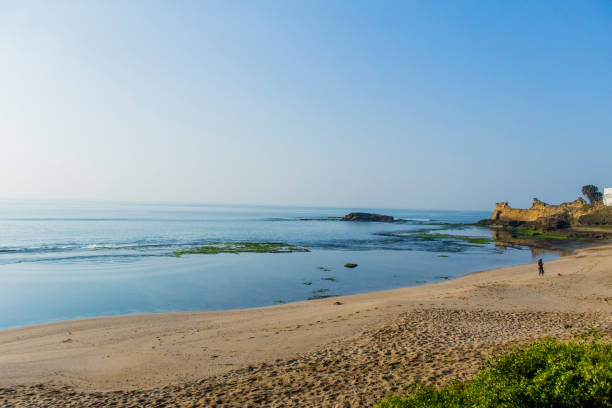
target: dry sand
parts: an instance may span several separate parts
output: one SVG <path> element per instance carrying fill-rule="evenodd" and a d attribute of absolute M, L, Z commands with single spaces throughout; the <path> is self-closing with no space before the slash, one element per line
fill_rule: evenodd
<path fill-rule="evenodd" d="M 581 250 L 574 254 L 546 264 L 546 275 L 541 279 L 534 264 L 479 272 L 441 283 L 366 294 L 245 310 L 124 316 L 70 321 L 0 331 L 0 406 L 274 406 L 371 406 L 388 393 L 401 393 L 409 383 L 417 379 L 434 384 L 442 384 L 454 378 L 469 378 L 479 369 L 484 357 L 510 344 L 522 343 L 547 334 L 565 337 L 592 327 L 612 334 L 612 245 Z"/>

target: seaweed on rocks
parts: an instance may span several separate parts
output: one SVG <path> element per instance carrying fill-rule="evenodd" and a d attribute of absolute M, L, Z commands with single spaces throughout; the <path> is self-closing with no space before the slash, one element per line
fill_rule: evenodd
<path fill-rule="evenodd" d="M 244 253 L 280 253 L 303 252 L 310 252 L 308 249 L 291 244 L 270 242 L 254 242 L 243 241 L 239 242 L 217 242 L 182 250 L 174 251 L 170 256 L 178 257 L 189 254 L 208 254 L 231 253 L 235 254 Z"/>

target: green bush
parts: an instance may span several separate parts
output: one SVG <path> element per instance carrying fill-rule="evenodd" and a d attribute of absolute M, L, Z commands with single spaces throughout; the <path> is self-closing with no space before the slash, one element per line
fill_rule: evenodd
<path fill-rule="evenodd" d="M 526 347 L 514 349 L 510 352 L 494 356 L 486 362 L 486 366 L 470 381 L 464 384 L 457 382 L 439 389 L 418 383 L 413 385 L 409 395 L 405 397 L 391 396 L 379 403 L 379 408 L 479 407 L 548 407 L 552 408 L 601 407 L 612 407 L 612 343 L 601 343 L 596 335 L 588 339 L 583 338 L 576 341 L 562 342 L 551 338 L 535 342 Z"/>

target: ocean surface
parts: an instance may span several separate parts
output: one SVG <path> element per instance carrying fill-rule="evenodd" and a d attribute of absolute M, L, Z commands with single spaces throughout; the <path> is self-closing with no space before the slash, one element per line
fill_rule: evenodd
<path fill-rule="evenodd" d="M 345 295 L 435 282 L 480 270 L 532 262 L 537 255 L 546 261 L 559 257 L 554 253 L 534 253 L 526 247 L 502 248 L 488 242 L 479 244 L 451 238 L 427 239 L 427 229 L 444 234 L 491 238 L 489 229 L 461 225 L 491 216 L 489 212 L 256 206 L 227 206 L 191 204 L 17 201 L 0 201 L 0 329 L 70 319 L 136 313 L 232 309 L 261 306 L 327 296 Z M 299 246 L 310 251 L 287 253 L 195 254 L 173 257 L 173 252 L 216 242 L 280 242 Z M 374 212 L 391 215 L 404 221 L 395 223 L 346 222 L 327 218 L 342 216 L 351 211 Z M 357 263 L 356 269 L 344 268 L 345 263 Z"/>

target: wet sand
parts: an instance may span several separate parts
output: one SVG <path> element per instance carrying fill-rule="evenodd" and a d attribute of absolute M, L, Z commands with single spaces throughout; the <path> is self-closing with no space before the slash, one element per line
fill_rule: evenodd
<path fill-rule="evenodd" d="M 564 337 L 593 327 L 612 334 L 612 245 L 581 250 L 574 254 L 546 264 L 546 276 L 537 277 L 537 267 L 533 264 L 479 272 L 436 284 L 261 308 L 218 312 L 204 312 L 125 316 L 69 321 L 0 331 L 0 405 L 19 406 L 364 406 L 372 405 L 386 394 L 402 392 L 409 383 L 417 379 L 434 384 L 443 384 L 452 379 L 470 378 L 488 355 L 510 344 L 520 344 L 548 334 Z"/>

